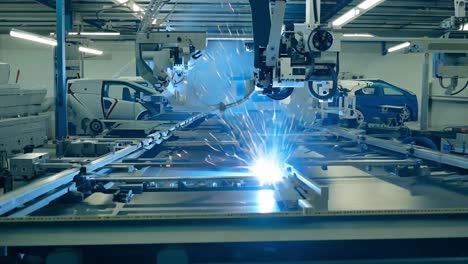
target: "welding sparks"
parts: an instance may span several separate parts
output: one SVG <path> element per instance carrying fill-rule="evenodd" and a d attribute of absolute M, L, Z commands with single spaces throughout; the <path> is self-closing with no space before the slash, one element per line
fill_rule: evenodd
<path fill-rule="evenodd" d="M 278 160 L 274 158 L 270 157 L 262 157 L 256 160 L 255 160 L 253 164 L 249 167 L 249 171 L 253 174 L 253 176 L 257 177 L 261 184 L 264 185 L 273 184 L 282 180 L 284 172 L 281 165 L 280 165 Z"/>
<path fill-rule="evenodd" d="M 215 109 L 221 109 L 221 105 L 228 107 L 217 113 L 229 132 L 220 136 L 211 133 L 205 140 L 206 146 L 213 150 L 212 155 L 208 155 L 205 160 L 207 164 L 214 166 L 222 165 L 225 161 L 235 161 L 248 168 L 251 175 L 257 177 L 261 185 L 269 185 L 281 181 L 284 175 L 283 165 L 293 154 L 295 147 L 295 136 L 302 128 L 304 115 L 309 113 L 302 108 L 295 108 L 295 101 L 280 102 L 270 99 L 259 91 L 253 93 L 247 84 L 252 80 L 252 72 L 254 72 L 254 58 L 253 53 L 247 52 L 243 41 L 220 41 L 216 42 L 210 42 L 201 58 L 193 62 L 187 75 L 187 84 L 184 96 L 186 110 L 192 110 L 211 112 Z M 223 144 L 223 141 L 237 142 L 236 147 Z M 297 100 L 301 101 L 303 96 L 299 95 Z M 218 25 L 220 32 L 223 28 Z"/>

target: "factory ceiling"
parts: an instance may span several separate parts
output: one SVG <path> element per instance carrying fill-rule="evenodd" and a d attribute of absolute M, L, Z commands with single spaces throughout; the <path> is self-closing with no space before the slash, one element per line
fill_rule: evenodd
<path fill-rule="evenodd" d="M 411 36 L 418 37 L 427 36 L 436 37 L 441 35 L 445 32 L 440 28 L 440 22 L 454 14 L 453 0 L 388 0 L 344 27 L 343 31 L 349 33 L 369 33 L 384 37 L 404 37 Z M 250 8 L 247 0 L 178 0 L 171 0 L 160 12 L 159 17 L 162 18 L 171 12 L 167 26 L 175 30 L 200 30 L 207 31 L 210 36 L 237 36 L 248 37 L 251 33 L 251 25 Z M 72 9 L 75 28 L 81 24 L 83 31 L 99 31 L 106 28 L 122 32 L 121 38 L 132 38 L 139 25 L 139 19 L 128 9 L 116 6 L 113 1 L 77 0 L 72 0 Z M 42 34 L 48 34 L 55 31 L 55 0 L 1 0 L 0 5 L 0 33 L 7 33 L 13 27 Z M 322 22 L 329 22 L 361 1 L 354 0 L 322 0 L 321 12 Z M 289 0 L 287 4 L 286 22 L 300 23 L 304 21 L 305 13 L 305 0 Z M 150 1 L 136 0 L 141 7 L 145 7 Z"/>

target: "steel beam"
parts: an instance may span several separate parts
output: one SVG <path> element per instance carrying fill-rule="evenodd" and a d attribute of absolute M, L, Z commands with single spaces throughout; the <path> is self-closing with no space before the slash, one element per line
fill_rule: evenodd
<path fill-rule="evenodd" d="M 35 2 L 39 3 L 48 7 L 51 8 L 55 9 L 55 3 L 54 5 L 53 1 L 47 0 L 35 0 Z"/>
<path fill-rule="evenodd" d="M 57 46 L 55 51 L 56 59 L 55 67 L 56 67 L 55 96 L 55 138 L 58 140 L 64 140 L 67 134 L 67 113 L 66 90 L 66 45 L 65 40 L 66 36 L 65 23 L 65 0 L 56 0 L 56 32 Z"/>
<path fill-rule="evenodd" d="M 424 130 L 423 131 L 428 129 L 429 113 L 429 80 L 430 64 L 430 60 L 431 54 L 428 53 L 424 53 L 423 58 L 422 83 L 421 81 L 421 113 L 420 130 Z"/>
<path fill-rule="evenodd" d="M 24 217 L 35 211 L 44 207 L 54 200 L 64 195 L 70 191 L 71 190 L 75 188 L 75 184 L 74 183 L 70 183 L 58 189 L 58 190 L 53 192 L 45 197 L 37 201 L 33 202 L 33 204 L 29 205 L 24 208 L 22 208 L 7 217 Z"/>
<path fill-rule="evenodd" d="M 0 197 L 0 216 L 14 209 L 19 206 L 31 201 L 36 198 L 45 194 L 65 184 L 69 183 L 80 173 L 79 169 L 69 169 L 55 175 L 40 179 L 22 187 L 8 193 Z"/>

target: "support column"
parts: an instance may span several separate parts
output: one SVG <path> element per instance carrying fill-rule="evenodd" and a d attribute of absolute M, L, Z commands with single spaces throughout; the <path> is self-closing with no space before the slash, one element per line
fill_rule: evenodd
<path fill-rule="evenodd" d="M 420 117 L 421 115 L 420 126 L 420 130 L 427 130 L 428 128 L 429 106 L 429 79 L 430 63 L 429 65 L 430 57 L 430 53 L 425 52 L 423 56 L 423 65 L 421 93 L 421 112 Z"/>
<path fill-rule="evenodd" d="M 55 54 L 56 64 L 55 62 L 56 70 L 55 95 L 55 137 L 57 140 L 61 140 L 65 139 L 67 132 L 67 113 L 66 90 L 66 78 L 65 49 L 66 45 L 65 40 L 66 33 L 65 26 L 65 0 L 56 0 L 56 31 L 57 45 Z"/>

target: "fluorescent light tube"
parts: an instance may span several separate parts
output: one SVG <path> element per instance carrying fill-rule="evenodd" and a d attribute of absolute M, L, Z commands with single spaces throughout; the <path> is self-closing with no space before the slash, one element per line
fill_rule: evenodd
<path fill-rule="evenodd" d="M 358 5 L 358 8 L 365 10 L 371 9 L 372 8 L 385 1 L 386 0 L 366 0 L 362 2 Z"/>
<path fill-rule="evenodd" d="M 116 0 L 118 3 L 123 4 L 127 3 L 129 0 Z"/>
<path fill-rule="evenodd" d="M 409 42 L 404 42 L 406 43 L 402 43 L 389 48 L 387 51 L 387 52 L 391 53 L 389 52 L 394 52 L 408 47 L 412 44 Z"/>
<path fill-rule="evenodd" d="M 52 46 L 56 46 L 57 45 L 57 41 L 54 39 L 49 38 L 38 35 L 31 33 L 26 32 L 14 29 L 11 29 L 10 34 L 10 36 L 27 40 Z"/>
<path fill-rule="evenodd" d="M 142 11 L 141 7 L 137 4 L 136 3 L 132 3 L 131 7 L 132 11 L 137 12 L 138 12 Z"/>
<path fill-rule="evenodd" d="M 120 32 L 79 32 L 81 33 L 75 32 L 69 32 L 68 35 L 73 36 L 79 35 L 88 36 L 119 36 L 120 34 Z M 53 32 L 50 33 L 51 36 L 55 36 L 55 33 Z"/>
<path fill-rule="evenodd" d="M 68 35 L 74 35 L 91 36 L 119 36 L 120 34 L 120 32 L 78 32 L 69 32 Z"/>
<path fill-rule="evenodd" d="M 371 9 L 385 1 L 386 0 L 363 0 L 358 6 L 353 8 L 341 16 L 336 19 L 332 22 L 332 26 L 338 28 L 350 22 L 358 17 L 362 15 Z"/>
<path fill-rule="evenodd" d="M 346 33 L 348 34 L 343 34 L 344 37 L 348 37 L 363 38 L 371 38 L 375 37 L 374 35 L 366 33 Z"/>
<path fill-rule="evenodd" d="M 95 55 L 102 55 L 103 53 L 103 51 L 98 50 L 85 47 L 80 46 L 79 49 L 80 52 L 87 53 Z"/>
<path fill-rule="evenodd" d="M 120 34 L 120 32 L 80 32 L 79 35 L 90 36 L 119 36 Z"/>
<path fill-rule="evenodd" d="M 332 22 L 333 25 L 336 26 L 340 26 L 345 24 L 352 20 L 360 14 L 360 10 L 356 8 L 352 8 L 352 9 L 342 15 Z"/>

